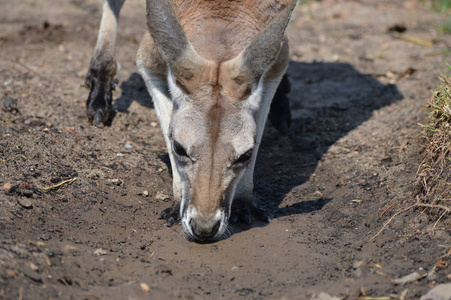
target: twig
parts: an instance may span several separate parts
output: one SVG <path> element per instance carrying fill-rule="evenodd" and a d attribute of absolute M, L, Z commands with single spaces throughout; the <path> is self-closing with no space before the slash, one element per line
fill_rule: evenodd
<path fill-rule="evenodd" d="M 434 208 L 443 209 L 445 212 L 450 213 L 451 213 L 451 209 L 445 206 L 437 204 L 431 204 L 419 203 L 418 198 L 418 194 L 417 196 L 417 201 L 416 206 L 423 207 Z"/>
<path fill-rule="evenodd" d="M 377 274 L 386 278 L 393 284 L 396 284 L 394 279 L 389 275 L 381 271 L 377 270 L 376 273 Z"/>
<path fill-rule="evenodd" d="M 448 252 L 441 256 L 440 258 L 443 258 L 451 256 L 451 249 L 449 249 Z"/>
<path fill-rule="evenodd" d="M 383 226 L 379 231 L 379 232 L 374 235 L 370 240 L 370 241 L 377 237 L 388 225 L 395 217 L 401 213 L 410 209 L 417 206 L 414 204 L 410 206 L 399 211 L 392 216 Z"/>
<path fill-rule="evenodd" d="M 70 286 L 68 282 L 62 277 L 61 276 L 58 280 L 63 283 L 66 287 L 69 287 Z"/>
<path fill-rule="evenodd" d="M 434 230 L 440 220 L 446 213 L 446 211 L 443 211 L 440 216 L 434 224 L 433 228 L 432 229 Z"/>
<path fill-rule="evenodd" d="M 397 203 L 395 202 L 393 203 L 389 206 L 381 213 L 380 218 L 391 208 Z"/>
<path fill-rule="evenodd" d="M 50 78 L 40 73 L 23 63 L 17 58 L 14 62 L 18 64 L 32 73 L 42 78 L 50 81 Z"/>
<path fill-rule="evenodd" d="M 407 296 L 408 289 L 406 289 L 402 291 L 399 298 L 401 300 L 405 300 L 406 298 L 406 294 Z"/>
<path fill-rule="evenodd" d="M 429 47 L 433 47 L 433 43 L 431 41 L 427 41 L 416 37 L 404 34 L 395 33 L 394 32 L 393 37 L 409 42 L 419 45 Z"/>
<path fill-rule="evenodd" d="M 394 218 L 395 217 L 401 213 L 410 209 L 414 207 L 423 207 L 434 208 L 443 209 L 444 213 L 442 215 L 442 217 L 445 212 L 450 214 L 451 210 L 451 209 L 442 205 L 437 205 L 421 203 L 420 200 L 419 196 L 417 194 L 416 199 L 416 203 L 410 206 L 399 211 L 392 216 L 383 226 L 370 240 L 371 241 L 381 233 Z"/>
<path fill-rule="evenodd" d="M 40 189 L 44 191 L 48 191 L 52 189 L 56 188 L 66 183 L 72 182 L 78 179 L 77 177 L 73 178 L 72 178 L 61 182 L 55 185 L 48 187 L 37 187 Z"/>

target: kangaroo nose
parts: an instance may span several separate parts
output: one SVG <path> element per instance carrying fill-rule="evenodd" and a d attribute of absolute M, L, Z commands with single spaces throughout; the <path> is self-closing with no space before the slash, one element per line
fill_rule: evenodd
<path fill-rule="evenodd" d="M 213 240 L 213 239 L 218 232 L 221 224 L 221 221 L 216 222 L 214 226 L 212 227 L 205 227 L 203 226 L 193 219 L 191 219 L 189 223 L 192 230 L 193 236 L 195 240 L 200 241 L 209 241 Z"/>

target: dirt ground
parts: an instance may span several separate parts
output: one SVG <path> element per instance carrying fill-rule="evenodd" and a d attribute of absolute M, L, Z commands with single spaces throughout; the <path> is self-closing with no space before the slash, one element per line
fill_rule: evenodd
<path fill-rule="evenodd" d="M 236 225 L 230 238 L 211 244 L 197 244 L 185 240 L 180 224 L 169 228 L 156 215 L 172 202 L 172 183 L 165 146 L 151 100 L 135 66 L 134 56 L 145 28 L 144 0 L 128 0 L 122 11 L 118 41 L 119 85 L 114 94 L 116 114 L 110 127 L 97 128 L 88 124 L 85 109 L 88 91 L 80 88 L 92 54 L 101 13 L 101 2 L 93 0 L 40 1 L 26 0 L 0 0 L 0 203 L 0 299 L 236 299 L 308 299 L 320 292 L 355 300 L 359 294 L 376 297 L 417 299 L 437 284 L 451 281 L 450 256 L 450 220 L 413 208 L 412 186 L 421 157 L 419 122 L 426 116 L 423 108 L 441 72 L 445 70 L 443 49 L 451 47 L 451 37 L 437 34 L 434 27 L 445 17 L 430 10 L 425 2 L 377 0 L 343 1 L 326 0 L 297 7 L 288 30 L 292 59 L 288 71 L 293 87 L 290 96 L 294 119 L 289 134 L 282 137 L 271 125 L 267 126 L 256 168 L 255 202 L 274 216 L 270 224 Z M 419 279 L 402 285 L 392 281 L 414 272 L 420 273 Z M 423 46 L 399 37 L 400 33 L 421 39 Z M 389 225 L 376 235 L 391 218 Z"/>

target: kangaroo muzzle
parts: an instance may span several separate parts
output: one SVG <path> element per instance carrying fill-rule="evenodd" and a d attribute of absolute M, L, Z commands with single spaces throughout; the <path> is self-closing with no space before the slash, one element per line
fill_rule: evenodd
<path fill-rule="evenodd" d="M 224 233 L 227 227 L 227 220 L 224 213 L 222 209 L 217 209 L 215 213 L 207 215 L 203 215 L 193 206 L 191 206 L 182 217 L 182 225 L 185 231 L 189 237 L 196 241 L 201 242 L 205 242 L 218 240 Z"/>

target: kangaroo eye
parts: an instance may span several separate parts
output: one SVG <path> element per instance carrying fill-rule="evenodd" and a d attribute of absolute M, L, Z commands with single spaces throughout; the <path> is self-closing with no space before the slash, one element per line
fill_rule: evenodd
<path fill-rule="evenodd" d="M 253 151 L 253 149 L 250 149 L 239 157 L 234 163 L 235 165 L 240 164 L 245 164 L 249 162 L 252 157 Z"/>
<path fill-rule="evenodd" d="M 178 155 L 178 156 L 185 157 L 189 158 L 189 157 L 186 151 L 181 144 L 174 140 L 173 143 L 173 149 L 174 153 Z"/>

